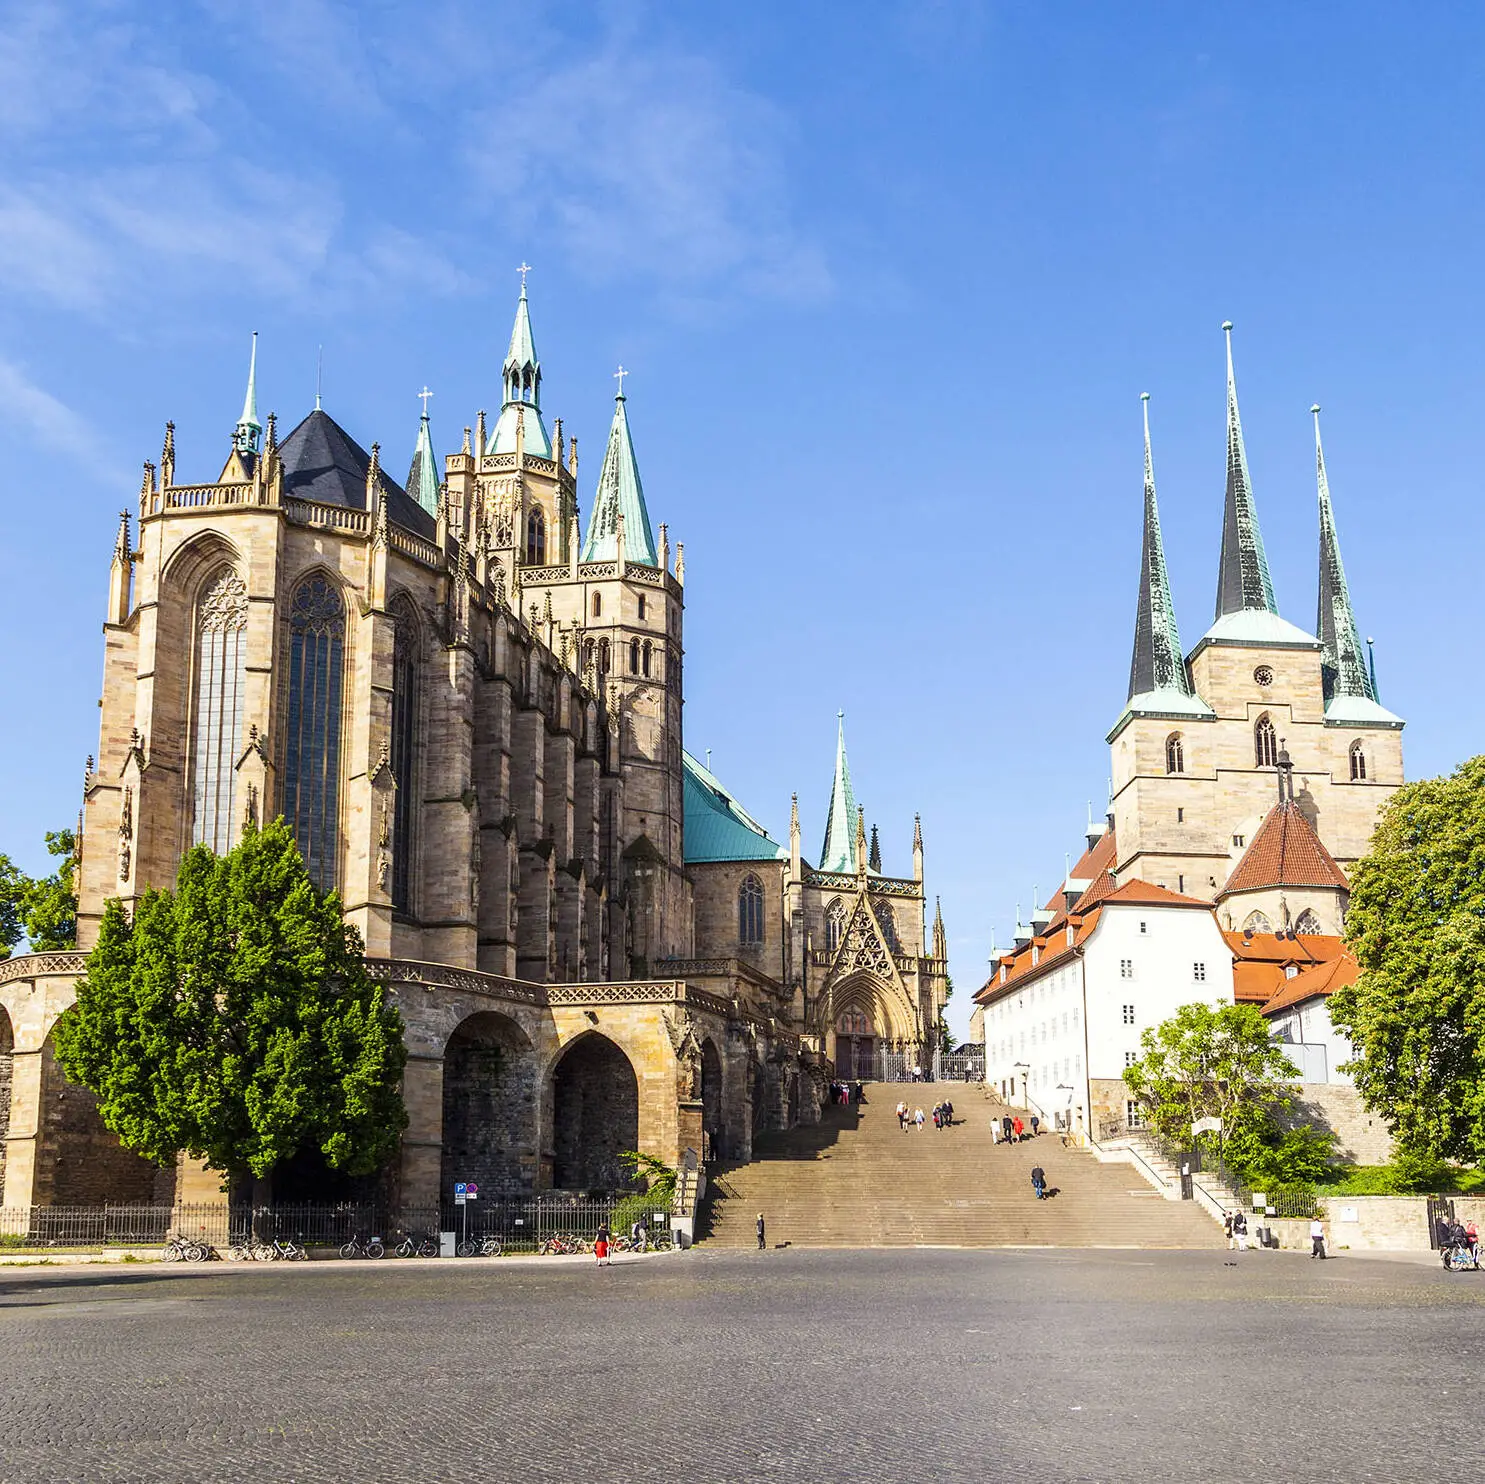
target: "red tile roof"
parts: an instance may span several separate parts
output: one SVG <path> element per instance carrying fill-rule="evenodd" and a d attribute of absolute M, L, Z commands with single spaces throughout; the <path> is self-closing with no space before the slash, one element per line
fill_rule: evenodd
<path fill-rule="evenodd" d="M 1198 907 L 1208 911 L 1212 910 L 1212 903 L 1170 891 L 1162 886 L 1140 880 L 1131 880 L 1106 895 L 1104 901 L 1113 904 L 1135 904 L 1144 903 L 1153 905 Z"/>
<path fill-rule="evenodd" d="M 1225 930 L 1223 936 L 1234 954 L 1234 997 L 1236 1001 L 1258 1004 L 1266 1009 L 1275 996 L 1291 981 L 1285 972 L 1292 966 L 1304 973 L 1317 965 L 1331 964 L 1347 955 L 1343 939 L 1329 935 L 1280 936 L 1273 933 L 1246 934 Z"/>
<path fill-rule="evenodd" d="M 1266 817 L 1220 893 L 1218 901 L 1234 893 L 1280 886 L 1303 886 L 1348 889 L 1348 881 L 1295 802 L 1291 800 L 1277 804 Z"/>
<path fill-rule="evenodd" d="M 1262 1007 L 1264 1015 L 1271 1015 L 1317 996 L 1328 996 L 1336 990 L 1355 982 L 1360 973 L 1359 963 L 1349 951 L 1343 951 L 1340 956 L 1330 961 L 1314 965 L 1284 980 L 1274 994 Z"/>

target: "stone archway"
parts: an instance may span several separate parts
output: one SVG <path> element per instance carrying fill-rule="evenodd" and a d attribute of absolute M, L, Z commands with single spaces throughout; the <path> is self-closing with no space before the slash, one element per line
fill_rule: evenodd
<path fill-rule="evenodd" d="M 67 1206 L 97 1206 L 105 1204 L 169 1204 L 174 1198 L 174 1168 L 162 1169 L 125 1147 L 101 1121 L 92 1091 L 68 1081 L 55 1057 L 55 1024 L 47 1035 L 41 1054 L 39 1113 L 33 1203 L 40 1205 Z"/>
<path fill-rule="evenodd" d="M 618 1156 L 639 1146 L 638 1080 L 628 1057 L 618 1045 L 598 1032 L 587 1032 L 568 1045 L 554 1066 L 551 1078 L 553 1185 L 560 1190 L 614 1190 L 632 1187 L 633 1178 Z"/>
<path fill-rule="evenodd" d="M 465 1018 L 451 1034 L 444 1050 L 442 1097 L 441 1198 L 451 1200 L 453 1183 L 475 1181 L 483 1194 L 506 1195 L 533 1189 L 537 1170 L 537 1069 L 531 1040 L 514 1020 L 498 1012 L 480 1011 Z"/>
<path fill-rule="evenodd" d="M 721 1057 L 714 1042 L 709 1037 L 702 1042 L 701 1060 L 700 1094 L 702 1105 L 702 1129 L 708 1140 L 710 1156 L 717 1157 L 720 1153 L 718 1146 L 723 1140 L 724 1118 L 723 1069 Z"/>

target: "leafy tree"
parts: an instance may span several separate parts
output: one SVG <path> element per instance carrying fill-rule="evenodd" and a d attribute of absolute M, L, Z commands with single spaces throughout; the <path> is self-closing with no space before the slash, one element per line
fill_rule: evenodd
<path fill-rule="evenodd" d="M 24 936 L 24 899 L 31 880 L 5 855 L 0 854 L 0 960 L 7 959 Z"/>
<path fill-rule="evenodd" d="M 639 1151 L 629 1150 L 618 1154 L 619 1163 L 627 1168 L 635 1181 L 644 1183 L 644 1190 L 629 1193 L 616 1205 L 612 1220 L 615 1233 L 625 1233 L 636 1220 L 649 1224 L 649 1214 L 658 1205 L 669 1206 L 674 1198 L 679 1172 L 656 1157 Z"/>
<path fill-rule="evenodd" d="M 48 952 L 73 948 L 76 940 L 77 897 L 75 879 L 77 839 L 74 830 L 48 831 L 45 837 L 48 853 L 61 860 L 52 876 L 29 881 L 24 899 L 24 923 L 26 936 L 33 951 Z"/>
<path fill-rule="evenodd" d="M 239 845 L 222 857 L 196 846 L 183 859 L 175 891 L 152 891 L 139 901 L 132 923 L 117 900 L 108 903 L 72 1009 L 56 1030 L 57 1056 L 67 1076 L 95 1092 L 102 1121 L 129 1147 L 162 1165 L 184 1151 L 226 1175 L 263 1177 L 301 1150 L 318 1150 L 331 1167 L 352 1175 L 372 1172 L 394 1152 L 406 1120 L 399 1084 L 406 1058 L 400 1016 L 365 970 L 359 935 L 343 922 L 337 894 L 319 895 L 281 819 L 258 830 L 249 824 Z"/>
<path fill-rule="evenodd" d="M 1193 1124 L 1207 1117 L 1222 1118 L 1221 1146 L 1224 1158 L 1239 1172 L 1282 1183 L 1302 1181 L 1313 1166 L 1323 1171 L 1329 1160 L 1334 1138 L 1314 1132 L 1281 1131 L 1273 1116 L 1293 1106 L 1287 1083 L 1297 1074 L 1258 1008 L 1250 1004 L 1213 1005 L 1196 1003 L 1180 1007 L 1174 1016 L 1142 1034 L 1143 1056 L 1123 1073 L 1126 1084 L 1146 1108 L 1151 1123 L 1163 1136 L 1189 1145 Z"/>
<path fill-rule="evenodd" d="M 1450 1158 L 1473 1162 L 1485 1158 L 1485 756 L 1464 762 L 1450 777 L 1419 781 L 1399 789 L 1383 808 L 1369 854 L 1353 869 L 1347 923 L 1347 940 L 1361 967 L 1359 980 L 1331 996 L 1330 1016 L 1351 1038 L 1356 1055 L 1349 1067 L 1366 1106 L 1388 1122 L 1400 1154 L 1423 1170 Z"/>

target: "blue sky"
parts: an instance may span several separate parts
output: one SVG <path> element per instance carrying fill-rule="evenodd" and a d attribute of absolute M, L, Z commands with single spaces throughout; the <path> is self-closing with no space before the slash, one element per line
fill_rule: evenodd
<path fill-rule="evenodd" d="M 1 848 L 37 869 L 42 831 L 75 816 L 84 756 L 95 749 L 102 617 L 115 521 L 173 417 L 182 481 L 215 476 L 240 405 L 250 331 L 260 331 L 260 399 L 286 429 L 311 407 L 321 343 L 326 408 L 400 474 L 411 454 L 425 381 L 440 454 L 481 406 L 494 409 L 521 261 L 527 261 L 546 408 L 580 436 L 589 498 L 620 359 L 651 513 L 687 545 L 687 741 L 781 838 L 797 788 L 811 852 L 823 834 L 837 707 L 845 708 L 856 791 L 881 831 L 888 870 L 907 870 L 913 812 L 923 814 L 930 890 L 942 894 L 962 1023 L 995 927 L 1004 943 L 1017 903 L 1051 890 L 1109 771 L 1103 737 L 1124 700 L 1137 578 L 1141 476 L 1139 392 L 1150 391 L 1157 474 L 1182 636 L 1193 644 L 1212 613 L 1224 478 L 1222 320 L 1230 317 L 1252 476 L 1282 611 L 1314 624 L 1316 545 L 1310 403 L 1320 401 L 1341 538 L 1363 632 L 1375 635 L 1383 701 L 1406 717 L 1409 776 L 1445 771 L 1478 748 L 1485 718 L 1464 601 L 1478 586 L 1484 20 L 1475 7 L 877 4 L 640 5 L 0 3 L 0 547 Z"/>

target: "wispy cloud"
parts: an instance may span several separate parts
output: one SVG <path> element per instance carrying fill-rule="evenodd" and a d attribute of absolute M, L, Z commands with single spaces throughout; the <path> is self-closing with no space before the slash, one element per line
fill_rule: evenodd
<path fill-rule="evenodd" d="M 824 251 L 797 228 L 791 208 L 785 164 L 791 136 L 787 120 L 766 99 L 730 83 L 708 59 L 662 48 L 641 51 L 628 40 L 611 39 L 598 54 L 547 69 L 473 121 L 471 151 L 483 183 L 503 215 L 527 230 L 550 232 L 583 273 L 600 282 L 638 275 L 669 286 L 678 295 L 737 295 L 810 300 L 829 294 L 833 284 Z"/>
<path fill-rule="evenodd" d="M 87 420 L 52 394 L 34 382 L 22 366 L 0 356 L 0 405 L 7 407 L 7 420 L 26 430 L 39 449 L 67 456 L 73 465 L 105 483 L 126 491 L 131 477 Z"/>

